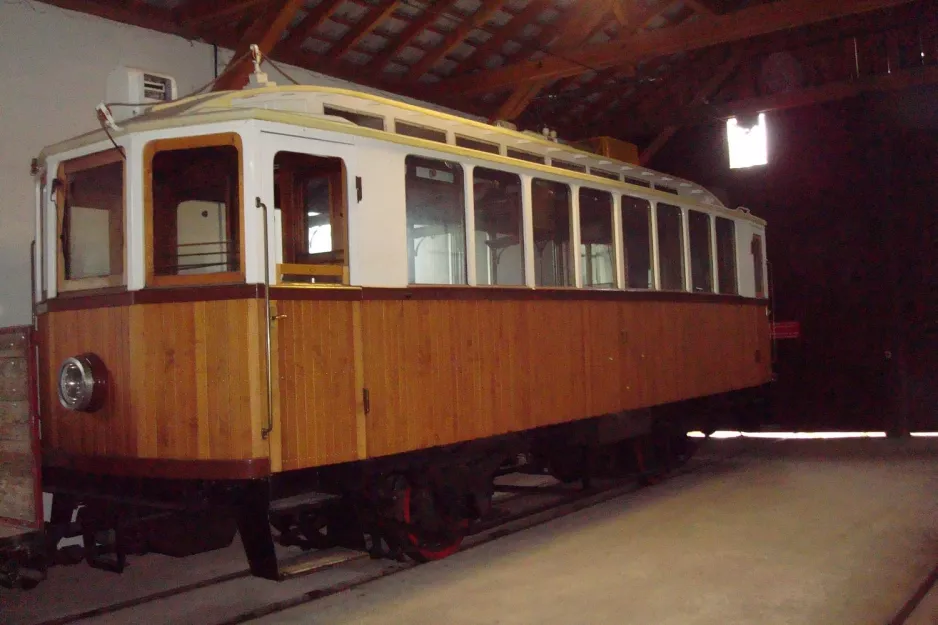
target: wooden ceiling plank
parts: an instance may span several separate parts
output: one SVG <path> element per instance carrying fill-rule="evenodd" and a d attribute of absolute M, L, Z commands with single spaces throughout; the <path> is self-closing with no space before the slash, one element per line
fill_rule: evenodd
<path fill-rule="evenodd" d="M 729 57 L 722 63 L 714 74 L 697 92 L 689 104 L 689 108 L 693 108 L 702 104 L 716 92 L 737 69 L 746 55 L 746 50 L 741 47 L 730 53 Z M 668 126 L 662 130 L 645 150 L 640 153 L 639 163 L 646 164 L 663 148 L 679 129 L 678 124 Z"/>
<path fill-rule="evenodd" d="M 322 0 L 319 4 L 312 8 L 307 14 L 289 33 L 285 39 L 275 45 L 274 53 L 284 50 L 298 50 L 310 35 L 334 13 L 344 0 Z"/>
<path fill-rule="evenodd" d="M 195 30 L 206 23 L 241 13 L 267 0 L 189 0 L 173 11 L 174 17 L 178 22 Z"/>
<path fill-rule="evenodd" d="M 714 106 L 702 104 L 682 117 L 676 124 L 689 125 L 716 120 L 724 120 L 734 116 L 749 116 L 761 113 L 815 105 L 854 97 L 865 93 L 899 91 L 914 87 L 929 86 L 938 84 L 938 66 L 927 66 L 898 71 L 825 84 L 772 95 L 734 101 Z"/>
<path fill-rule="evenodd" d="M 405 81 L 416 81 L 438 62 L 442 58 L 459 45 L 474 30 L 483 25 L 499 11 L 507 0 L 492 0 L 481 5 L 476 12 L 445 37 L 444 41 L 435 49 L 424 54 L 409 70 L 405 76 Z"/>
<path fill-rule="evenodd" d="M 263 56 L 269 54 L 306 0 L 283 0 L 274 6 L 265 17 L 257 21 L 249 28 L 244 37 L 235 50 L 231 61 L 220 75 L 213 88 L 216 91 L 242 88 L 246 83 L 253 66 L 251 57 L 244 58 L 249 52 L 251 44 L 256 44 Z"/>
<path fill-rule="evenodd" d="M 597 29 L 602 27 L 603 21 L 612 4 L 611 0 L 607 0 L 597 6 L 597 3 L 579 3 L 573 6 L 573 14 L 568 22 L 566 14 L 560 17 L 557 22 L 565 21 L 566 25 L 561 31 L 556 41 L 556 47 L 564 49 L 580 45 L 589 40 Z M 554 79 L 543 79 L 539 80 L 524 81 L 516 87 L 515 91 L 496 113 L 498 119 L 513 120 L 520 116 L 530 103 L 542 89 L 553 83 Z"/>
<path fill-rule="evenodd" d="M 401 0 L 384 0 L 379 4 L 374 6 L 337 42 L 331 48 L 329 52 L 332 57 L 331 62 L 335 62 L 349 50 L 353 48 L 366 37 L 373 32 L 378 25 L 391 16 L 401 3 Z"/>
<path fill-rule="evenodd" d="M 444 81 L 437 86 L 450 92 L 475 93 L 501 90 L 525 79 L 558 78 L 580 74 L 592 68 L 599 69 L 611 66 L 636 62 L 644 58 L 650 58 L 732 42 L 846 16 L 906 4 L 912 0 L 855 0 L 848 2 L 841 0 L 780 0 L 770 4 L 761 4 L 726 15 L 716 15 L 680 25 L 643 32 L 629 39 L 567 50 L 563 56 L 553 56 L 535 61 L 527 61 Z"/>
<path fill-rule="evenodd" d="M 539 15 L 543 12 L 546 3 L 539 0 L 531 0 L 522 11 L 515 15 L 506 25 L 499 29 L 484 43 L 478 47 L 455 71 L 453 75 L 463 75 L 479 68 L 494 54 L 498 54 L 506 43 L 511 40 L 516 40 L 521 31 Z"/>
<path fill-rule="evenodd" d="M 440 17 L 450 5 L 455 4 L 456 0 L 449 0 L 445 2 L 441 1 L 442 6 L 436 7 L 432 5 L 426 8 L 424 12 L 410 22 L 395 39 L 390 40 L 383 50 L 376 54 L 369 63 L 372 74 L 379 75 L 395 56 L 405 48 L 430 25 Z"/>
<path fill-rule="evenodd" d="M 716 12 L 712 8 L 700 0 L 683 0 L 684 4 L 690 8 L 696 13 L 704 15 L 712 15 Z"/>

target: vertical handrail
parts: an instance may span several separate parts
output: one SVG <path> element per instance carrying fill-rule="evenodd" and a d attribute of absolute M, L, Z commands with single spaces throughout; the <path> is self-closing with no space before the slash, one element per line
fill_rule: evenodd
<path fill-rule="evenodd" d="M 262 439 L 267 439 L 273 428 L 273 410 L 272 406 L 273 394 L 272 388 L 271 335 L 271 323 L 272 319 L 270 297 L 270 273 L 268 207 L 261 201 L 260 197 L 256 197 L 256 207 L 263 209 L 264 264 L 265 302 L 265 337 L 266 341 L 265 348 L 267 392 L 267 424 L 262 430 Z"/>

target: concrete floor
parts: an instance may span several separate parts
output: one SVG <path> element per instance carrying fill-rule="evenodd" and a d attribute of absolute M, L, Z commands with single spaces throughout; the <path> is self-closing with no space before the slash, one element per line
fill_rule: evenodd
<path fill-rule="evenodd" d="M 750 446 L 752 450 L 622 500 L 618 500 L 348 592 L 261 619 L 257 623 L 460 625 L 493 624 L 742 625 L 800 624 L 881 625 L 889 623 L 938 562 L 938 444 L 927 441 L 868 440 L 843 442 L 723 443 Z M 925 599 L 907 623 L 934 623 L 935 593 Z"/>
<path fill-rule="evenodd" d="M 938 440 L 891 441 L 887 440 L 774 442 L 733 440 L 709 442 L 692 464 L 692 471 L 653 487 L 428 564 L 260 619 L 254 623 L 510 625 L 517 624 L 766 625 L 785 624 L 887 625 L 928 577 L 938 560 Z M 228 549 L 178 561 L 160 556 L 140 556 L 121 577 L 82 566 L 53 568 L 48 581 L 29 593 L 0 591 L 0 625 L 36 623 L 243 568 L 244 561 L 237 544 Z M 385 565 L 365 559 L 312 576 L 278 583 L 246 578 L 80 622 L 113 625 L 136 623 L 210 625 L 230 620 L 274 602 L 292 601 L 315 589 L 355 579 Z M 938 624 L 938 591 L 926 596 L 904 625 Z"/>

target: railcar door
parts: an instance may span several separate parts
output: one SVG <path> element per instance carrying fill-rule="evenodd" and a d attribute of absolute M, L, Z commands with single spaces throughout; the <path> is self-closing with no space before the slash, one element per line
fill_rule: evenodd
<path fill-rule="evenodd" d="M 270 439 L 273 471 L 300 469 L 365 458 L 365 441 L 360 322 L 360 290 L 349 285 L 348 209 L 355 204 L 355 154 L 353 144 L 264 132 L 259 169 L 262 199 L 271 214 L 269 234 L 271 301 L 271 353 L 274 419 Z"/>

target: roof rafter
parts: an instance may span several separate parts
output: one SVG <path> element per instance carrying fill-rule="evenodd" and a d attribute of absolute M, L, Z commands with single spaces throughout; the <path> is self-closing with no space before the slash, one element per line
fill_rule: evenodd
<path fill-rule="evenodd" d="M 449 6 L 455 4 L 457 0 L 440 1 L 441 7 L 428 6 L 420 16 L 412 20 L 408 26 L 404 28 L 396 40 L 391 40 L 382 51 L 375 55 L 370 62 L 372 73 L 377 74 L 383 71 L 387 64 L 391 62 L 396 55 L 410 44 L 412 40 L 416 37 L 441 16 Z"/>
<path fill-rule="evenodd" d="M 509 23 L 499 29 L 484 43 L 475 50 L 456 71 L 458 75 L 462 75 L 482 67 L 487 59 L 494 53 L 498 53 L 507 42 L 516 38 L 525 27 L 532 22 L 546 7 L 550 6 L 549 0 L 531 0 L 523 10 L 513 16 Z"/>
<path fill-rule="evenodd" d="M 579 3 L 573 6 L 571 19 L 560 33 L 556 42 L 556 48 L 567 48 L 579 45 L 589 40 L 597 29 L 602 27 L 604 18 L 615 0 L 605 0 L 598 6 L 591 3 Z M 527 107 L 540 91 L 552 83 L 553 79 L 536 79 L 529 81 L 522 81 L 504 104 L 496 112 L 493 118 L 511 120 L 516 119 Z M 557 21 L 563 20 L 567 16 L 563 15 Z"/>
<path fill-rule="evenodd" d="M 411 67 L 405 76 L 405 80 L 416 81 L 442 58 L 459 45 L 469 34 L 473 30 L 484 24 L 501 9 L 507 0 L 493 0 L 480 6 L 476 12 L 445 37 L 444 41 L 436 48 L 428 52 Z"/>
<path fill-rule="evenodd" d="M 688 106 L 693 107 L 701 105 L 723 85 L 726 81 L 738 68 L 746 53 L 747 52 L 742 47 L 732 50 L 729 56 L 718 68 L 711 78 L 706 81 L 694 96 Z M 646 164 L 661 150 L 680 128 L 678 124 L 666 126 L 641 153 L 639 159 L 641 164 Z"/>
<path fill-rule="evenodd" d="M 333 45 L 329 52 L 333 56 L 329 64 L 335 62 L 349 50 L 353 48 L 373 31 L 382 22 L 395 12 L 402 0 L 384 0 L 379 4 L 374 6 L 337 42 Z"/>
<path fill-rule="evenodd" d="M 584 73 L 589 68 L 597 69 L 635 62 L 644 58 L 652 58 L 685 50 L 694 50 L 824 21 L 848 15 L 881 9 L 907 3 L 912 0 L 780 0 L 770 4 L 758 5 L 726 15 L 717 15 L 672 27 L 639 33 L 630 39 L 566 50 L 565 58 L 558 56 L 516 64 L 444 81 L 438 86 L 451 92 L 476 93 L 500 90 L 511 86 L 524 79 L 555 79 Z"/>
<path fill-rule="evenodd" d="M 191 28 L 197 28 L 202 24 L 243 12 L 267 1 L 266 0 L 191 0 L 173 10 L 174 17 L 179 23 Z"/>
<path fill-rule="evenodd" d="M 343 0 L 322 0 L 322 1 L 306 14 L 306 15 L 290 32 L 286 38 L 276 45 L 275 50 L 296 50 L 300 49 L 307 38 L 336 11 L 341 4 Z"/>
<path fill-rule="evenodd" d="M 262 55 L 269 54 L 299 10 L 305 0 L 282 0 L 272 6 L 265 17 L 256 21 L 249 28 L 235 50 L 232 59 L 216 81 L 212 90 L 217 91 L 240 88 L 244 86 L 252 68 L 252 60 L 247 57 L 251 45 L 256 44 Z"/>

